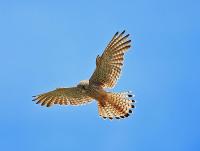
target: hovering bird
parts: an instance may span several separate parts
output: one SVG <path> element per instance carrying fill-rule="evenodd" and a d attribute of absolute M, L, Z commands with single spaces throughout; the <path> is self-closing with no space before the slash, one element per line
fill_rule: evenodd
<path fill-rule="evenodd" d="M 112 118 L 119 119 L 124 118 L 129 116 L 135 106 L 134 105 L 135 101 L 132 99 L 135 95 L 132 95 L 130 91 L 124 92 L 115 93 L 106 91 L 105 88 L 112 88 L 115 86 L 118 79 L 120 75 L 122 66 L 124 61 L 124 54 L 131 46 L 131 40 L 128 39 L 129 35 L 130 34 L 124 35 L 125 31 L 119 33 L 117 32 L 113 37 L 105 49 L 101 56 L 98 55 L 96 59 L 96 68 L 89 80 L 82 80 L 78 85 L 74 87 L 64 88 L 58 88 L 52 91 L 34 96 L 33 101 L 36 101 L 36 104 L 40 104 L 49 107 L 55 104 L 64 105 L 79 105 L 91 102 L 92 100 L 96 100 L 98 105 L 98 111 L 100 116 L 105 119 L 114 119 Z"/>

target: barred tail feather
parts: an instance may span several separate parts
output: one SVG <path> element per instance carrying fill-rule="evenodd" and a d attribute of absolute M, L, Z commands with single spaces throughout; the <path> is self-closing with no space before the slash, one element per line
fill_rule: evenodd
<path fill-rule="evenodd" d="M 104 101 L 104 103 L 101 103 L 101 101 L 98 101 L 98 107 L 99 115 L 105 119 L 107 118 L 111 119 L 115 118 L 118 119 L 128 117 L 132 112 L 132 108 L 135 108 L 134 103 L 135 101 L 131 98 L 135 97 L 129 92 L 113 93 L 108 92 L 110 93 L 107 93 L 107 99 L 102 101 Z"/>

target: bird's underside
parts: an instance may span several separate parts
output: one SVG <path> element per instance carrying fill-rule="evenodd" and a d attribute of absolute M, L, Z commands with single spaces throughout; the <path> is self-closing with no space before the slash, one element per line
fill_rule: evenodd
<path fill-rule="evenodd" d="M 35 98 L 32 100 L 37 102 L 35 103 L 49 107 L 55 104 L 64 105 L 79 105 L 88 103 L 93 100 L 97 100 L 99 115 L 105 119 L 107 118 L 111 119 L 116 118 L 114 119 L 119 119 L 127 117 L 132 113 L 132 108 L 135 108 L 134 103 L 135 101 L 131 98 L 135 97 L 129 92 L 123 92 L 117 93 L 107 92 L 103 89 L 107 88 L 111 88 L 115 86 L 120 75 L 124 59 L 124 54 L 130 47 L 131 40 L 128 39 L 129 35 L 130 34 L 124 35 L 125 31 L 119 34 L 118 32 L 114 35 L 112 39 L 109 43 L 101 56 L 98 55 L 96 59 L 96 68 L 90 79 L 81 81 L 78 85 L 74 87 L 64 88 L 59 88 L 55 90 L 45 93 L 39 95 L 33 96 Z"/>

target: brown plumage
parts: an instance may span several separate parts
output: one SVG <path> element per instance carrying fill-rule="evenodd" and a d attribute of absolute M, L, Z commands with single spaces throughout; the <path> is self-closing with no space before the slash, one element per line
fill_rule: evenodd
<path fill-rule="evenodd" d="M 132 113 L 132 108 L 135 108 L 134 103 L 135 101 L 130 98 L 134 97 L 130 92 L 114 93 L 105 91 L 104 88 L 111 88 L 115 86 L 120 75 L 122 66 L 124 61 L 124 55 L 127 50 L 131 47 L 131 40 L 128 39 L 129 35 L 130 34 L 124 35 L 125 31 L 119 34 L 118 32 L 114 35 L 112 39 L 109 43 L 101 56 L 98 55 L 96 59 L 96 68 L 93 74 L 89 80 L 85 80 L 81 81 L 76 87 L 66 88 L 59 88 L 53 91 L 34 96 L 33 102 L 37 100 L 36 104 L 37 103 L 49 107 L 55 104 L 66 105 L 79 105 L 84 104 L 90 102 L 94 99 L 97 100 L 98 106 L 99 115 L 104 118 L 114 119 L 113 118 L 119 119 L 127 117 Z"/>

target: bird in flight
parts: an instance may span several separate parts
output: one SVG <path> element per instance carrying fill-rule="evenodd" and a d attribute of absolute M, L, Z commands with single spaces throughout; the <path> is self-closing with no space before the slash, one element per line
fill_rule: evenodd
<path fill-rule="evenodd" d="M 124 54 L 131 46 L 131 40 L 128 40 L 129 34 L 125 35 L 125 31 L 119 33 L 117 32 L 113 37 L 105 49 L 101 56 L 98 55 L 96 59 L 96 68 L 89 80 L 82 80 L 77 86 L 65 88 L 58 88 L 52 91 L 34 96 L 33 101 L 36 101 L 36 104 L 40 104 L 43 106 L 49 107 L 55 104 L 62 105 L 79 105 L 88 103 L 92 101 L 92 100 L 96 100 L 98 105 L 98 111 L 100 116 L 105 119 L 119 119 L 127 117 L 132 113 L 132 108 L 134 108 L 135 101 L 133 99 L 134 95 L 132 95 L 130 91 L 115 93 L 106 91 L 105 88 L 112 88 L 115 86 L 118 79 L 120 75 L 124 60 Z"/>

